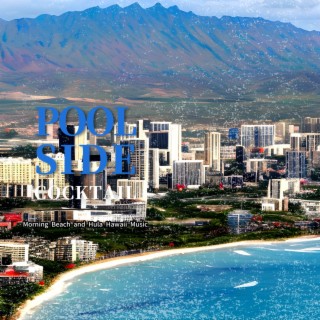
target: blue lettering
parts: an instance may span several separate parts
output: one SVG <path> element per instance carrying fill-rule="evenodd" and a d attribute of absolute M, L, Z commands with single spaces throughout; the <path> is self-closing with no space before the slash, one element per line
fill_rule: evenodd
<path fill-rule="evenodd" d="M 37 150 L 37 156 L 39 159 L 40 160 L 48 164 L 50 167 L 49 171 L 45 172 L 42 172 L 40 166 L 37 165 L 36 168 L 36 173 L 41 175 L 52 174 L 55 172 L 56 168 L 56 163 L 54 159 L 48 156 L 43 153 L 43 149 L 47 147 L 50 148 L 51 152 L 53 153 L 55 152 L 55 148 L 53 145 L 49 144 L 46 144 L 39 146 Z"/>
<path fill-rule="evenodd" d="M 49 135 L 46 132 L 46 125 L 48 124 L 52 124 L 58 121 L 59 119 L 59 113 L 55 108 L 51 107 L 38 107 L 38 135 L 41 136 L 45 136 Z M 50 118 L 52 119 L 47 122 L 46 120 L 47 118 L 47 110 L 51 111 L 52 117 Z"/>
<path fill-rule="evenodd" d="M 113 127 L 114 123 L 114 118 L 112 112 L 108 109 L 102 106 L 98 106 L 92 109 L 91 109 L 88 115 L 87 121 L 87 125 L 89 130 L 92 134 L 100 137 L 104 136 L 109 133 L 110 133 Z M 106 115 L 106 121 L 105 130 L 104 132 L 100 134 L 96 132 L 95 127 L 95 115 L 98 110 L 100 110 L 100 109 L 104 111 Z"/>
<path fill-rule="evenodd" d="M 84 112 L 79 108 L 74 106 L 71 106 L 64 109 L 63 110 L 60 115 L 60 123 L 59 121 L 60 127 L 63 133 L 69 136 L 76 136 L 78 135 L 85 130 L 86 124 L 86 116 Z M 73 134 L 68 132 L 67 127 L 67 116 L 69 112 L 70 111 L 74 109 L 77 113 L 78 117 L 78 130 Z"/>
<path fill-rule="evenodd" d="M 82 174 L 95 174 L 103 171 L 107 165 L 107 156 L 105 151 L 102 147 L 95 145 L 81 145 L 83 149 L 83 169 Z M 97 170 L 93 172 L 90 171 L 90 148 L 93 147 L 97 149 L 100 155 L 100 162 L 99 166 Z"/>
<path fill-rule="evenodd" d="M 115 174 L 125 174 L 134 175 L 135 173 L 135 168 L 136 167 L 132 166 L 131 170 L 127 172 L 123 172 L 123 167 L 122 165 L 124 160 L 125 162 L 126 160 L 128 167 L 131 161 L 130 153 L 133 152 L 134 152 L 134 145 L 130 144 L 126 144 L 128 145 L 115 145 L 116 163 L 116 167 Z M 129 148 L 127 156 L 123 156 L 123 151 L 122 153 L 123 148 Z"/>
<path fill-rule="evenodd" d="M 134 128 L 132 133 L 125 133 L 125 111 L 129 108 L 125 107 L 117 107 L 118 115 L 118 132 L 115 134 L 118 136 L 136 136 L 136 132 L 137 130 L 138 129 Z"/>

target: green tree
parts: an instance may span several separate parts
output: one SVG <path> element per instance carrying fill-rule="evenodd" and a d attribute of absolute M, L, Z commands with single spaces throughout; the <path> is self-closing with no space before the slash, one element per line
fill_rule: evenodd
<path fill-rule="evenodd" d="M 33 146 L 30 144 L 29 144 L 25 146 L 20 145 L 12 148 L 10 155 L 14 157 L 21 157 L 29 159 L 32 159 L 37 157 L 37 148 Z"/>
<path fill-rule="evenodd" d="M 152 208 L 148 208 L 147 211 L 147 220 L 152 220 L 161 221 L 165 219 L 164 215 L 161 212 L 161 211 L 153 207 Z"/>
<path fill-rule="evenodd" d="M 16 131 L 16 130 L 8 128 L 6 128 L 2 133 L 1 131 L 1 136 L 4 138 L 10 139 L 15 137 L 19 134 Z"/>

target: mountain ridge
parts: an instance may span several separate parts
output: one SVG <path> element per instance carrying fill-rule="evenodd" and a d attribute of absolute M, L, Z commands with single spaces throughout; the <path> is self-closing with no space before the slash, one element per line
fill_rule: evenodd
<path fill-rule="evenodd" d="M 19 88 L 23 85 L 30 89 L 28 78 L 34 79 L 35 86 L 39 91 L 39 77 L 45 79 L 51 75 L 53 79 L 59 77 L 59 73 L 65 73 L 66 78 L 81 82 L 81 72 L 97 82 L 100 73 L 105 75 L 111 86 L 118 81 L 122 81 L 130 86 L 132 81 L 141 86 L 154 86 L 158 81 L 168 86 L 173 85 L 180 89 L 186 88 L 193 91 L 192 87 L 196 85 L 195 91 L 204 92 L 210 89 L 210 83 L 215 82 L 212 90 L 216 92 L 217 88 L 223 86 L 222 91 L 224 95 L 228 94 L 227 88 L 244 83 L 246 93 L 259 81 L 277 74 L 289 74 L 305 79 L 301 72 L 308 75 L 320 72 L 320 32 L 303 30 L 288 23 L 274 22 L 260 18 L 236 17 L 224 16 L 220 18 L 203 16 L 180 10 L 177 5 L 166 8 L 159 3 L 149 8 L 144 9 L 137 3 L 123 8 L 117 4 L 106 8 L 95 7 L 80 11 L 70 11 L 57 16 L 44 14 L 34 18 L 24 18 L 8 21 L 0 21 L 0 71 L 2 75 L 0 82 L 4 88 Z M 64 90 L 70 90 L 68 84 L 52 84 Z M 318 89 L 318 77 L 314 77 L 315 85 Z M 49 84 L 45 89 L 50 92 Z"/>

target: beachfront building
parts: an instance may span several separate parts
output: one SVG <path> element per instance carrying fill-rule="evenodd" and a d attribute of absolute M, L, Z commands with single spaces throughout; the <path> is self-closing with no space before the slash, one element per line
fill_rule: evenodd
<path fill-rule="evenodd" d="M 312 219 L 316 218 L 320 218 L 320 201 L 318 200 L 309 200 L 297 199 L 294 199 L 290 200 L 290 203 L 300 204 L 303 211 L 308 218 L 312 218 Z"/>
<path fill-rule="evenodd" d="M 253 216 L 249 211 L 243 210 L 236 210 L 230 213 L 229 213 L 227 217 L 228 225 L 230 232 L 234 234 L 239 234 L 244 233 L 250 231 L 249 229 L 249 225 L 251 221 Z"/>
<path fill-rule="evenodd" d="M 98 248 L 98 244 L 93 243 L 92 241 L 88 241 L 69 237 L 59 238 L 56 243 L 55 260 L 60 261 L 91 261 L 95 259 Z"/>
<path fill-rule="evenodd" d="M 12 242 L 1 241 L 0 244 L 0 264 L 2 265 L 7 264 L 11 264 L 4 261 L 11 261 L 12 263 L 17 262 L 27 262 L 29 257 L 29 245 L 24 243 Z"/>

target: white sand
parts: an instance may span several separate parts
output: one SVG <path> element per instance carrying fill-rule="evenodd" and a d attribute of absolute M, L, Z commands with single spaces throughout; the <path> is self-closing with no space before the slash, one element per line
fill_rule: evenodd
<path fill-rule="evenodd" d="M 174 249 L 140 254 L 132 256 L 121 257 L 109 259 L 98 262 L 64 273 L 58 277 L 50 287 L 42 294 L 37 296 L 32 300 L 28 300 L 17 312 L 14 318 L 20 320 L 22 320 L 24 316 L 30 314 L 35 311 L 36 308 L 44 302 L 62 293 L 75 277 L 79 276 L 86 273 L 99 271 L 127 264 L 145 261 L 180 254 L 184 254 L 205 251 L 229 248 L 240 246 L 279 243 L 279 241 L 272 241 L 255 240 L 251 241 L 246 241 L 223 244 L 201 247 L 192 248 Z M 303 241 L 312 238 L 302 237 L 294 240 L 297 241 Z M 311 240 L 315 240 L 314 236 Z M 289 242 L 293 240 L 285 240 Z"/>

